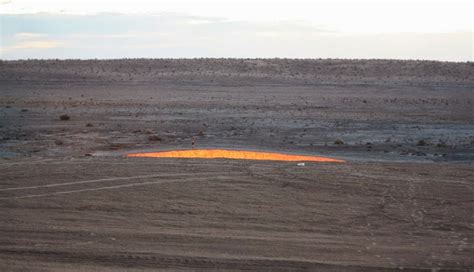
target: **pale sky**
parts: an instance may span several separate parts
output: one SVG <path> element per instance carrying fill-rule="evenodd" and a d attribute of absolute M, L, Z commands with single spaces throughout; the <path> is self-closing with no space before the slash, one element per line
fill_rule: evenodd
<path fill-rule="evenodd" d="M 37 0 L 0 0 L 1 59 L 41 58 L 109 58 L 132 57 L 286 57 L 309 58 L 371 58 L 424 59 L 458 61 L 473 61 L 473 1 L 403 1 L 293 1 L 285 0 L 195 1 L 177 0 L 173 1 L 119 0 L 71 0 L 67 1 Z"/>

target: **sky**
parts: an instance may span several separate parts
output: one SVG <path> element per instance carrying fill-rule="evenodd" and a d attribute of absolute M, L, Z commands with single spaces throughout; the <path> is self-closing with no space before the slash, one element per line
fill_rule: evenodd
<path fill-rule="evenodd" d="M 182 0 L 101 0 L 0 0 L 0 59 L 55 58 L 193 58 L 197 57 L 292 58 L 372 58 L 395 59 L 419 59 L 449 61 L 473 61 L 474 47 L 474 36 L 473 32 L 474 18 L 472 1 L 401 0 L 395 1 L 334 1 L 244 0 L 196 1 Z"/>

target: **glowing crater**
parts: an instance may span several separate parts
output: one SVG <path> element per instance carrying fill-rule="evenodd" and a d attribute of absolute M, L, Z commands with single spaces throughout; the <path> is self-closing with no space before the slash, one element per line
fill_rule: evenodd
<path fill-rule="evenodd" d="M 341 163 L 345 162 L 344 160 L 332 159 L 333 158 L 315 156 L 299 155 L 295 155 L 280 153 L 249 151 L 235 150 L 219 149 L 193 149 L 191 150 L 184 150 L 168 151 L 145 153 L 134 153 L 126 155 L 129 157 L 140 157 L 163 158 L 191 158 L 214 159 L 230 159 L 253 160 L 283 161 L 300 161 L 323 162 L 332 162 Z"/>

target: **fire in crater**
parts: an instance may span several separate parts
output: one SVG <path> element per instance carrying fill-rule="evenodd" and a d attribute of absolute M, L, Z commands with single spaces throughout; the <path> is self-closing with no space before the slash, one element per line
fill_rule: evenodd
<path fill-rule="evenodd" d="M 296 155 L 281 153 L 251 151 L 235 150 L 219 149 L 193 149 L 189 150 L 183 150 L 167 151 L 143 153 L 134 153 L 126 155 L 129 157 L 139 157 L 162 158 L 191 158 L 214 159 L 230 159 L 253 160 L 284 161 L 297 161 L 320 162 L 328 162 L 343 163 L 346 161 L 326 157 L 303 155 Z"/>

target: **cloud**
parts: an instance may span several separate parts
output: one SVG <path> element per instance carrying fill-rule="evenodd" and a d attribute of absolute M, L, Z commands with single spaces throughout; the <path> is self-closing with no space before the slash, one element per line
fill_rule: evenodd
<path fill-rule="evenodd" d="M 127 32 L 116 34 L 99 34 L 81 33 L 77 33 L 67 34 L 66 36 L 70 39 L 93 40 L 98 40 L 119 39 L 125 39 L 145 37 L 157 37 L 161 36 L 164 37 L 168 35 L 167 33 L 159 32 L 155 32 L 151 31 L 147 32 L 134 31 L 132 32 Z"/>
<path fill-rule="evenodd" d="M 214 22 L 215 21 L 204 19 L 191 19 L 186 22 L 186 23 L 191 24 L 199 25 L 200 24 L 209 24 Z"/>
<path fill-rule="evenodd" d="M 96 58 L 173 57 L 281 57 L 308 58 L 380 58 L 403 59 L 424 59 L 462 61 L 472 60 L 472 32 L 446 33 L 409 33 L 351 34 L 336 31 L 323 25 L 312 25 L 302 21 L 256 22 L 226 20 L 222 18 L 193 16 L 175 13 L 165 13 L 153 15 L 136 15 L 112 13 L 105 13 L 90 15 L 74 15 L 40 13 L 36 14 L 2 15 L 2 59 L 44 58 Z"/>
<path fill-rule="evenodd" d="M 10 51 L 28 49 L 47 49 L 56 48 L 64 45 L 63 42 L 58 41 L 44 40 L 39 40 L 35 41 L 29 41 L 21 42 L 14 44 L 10 46 L 2 47 L 2 51 L 6 52 Z"/>
<path fill-rule="evenodd" d="M 21 32 L 19 33 L 15 33 L 13 38 L 15 39 L 24 40 L 35 39 L 40 38 L 45 36 L 45 34 L 41 33 L 35 33 Z"/>

